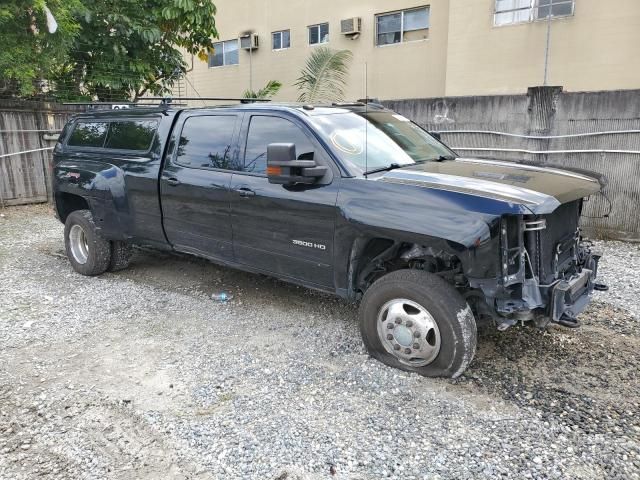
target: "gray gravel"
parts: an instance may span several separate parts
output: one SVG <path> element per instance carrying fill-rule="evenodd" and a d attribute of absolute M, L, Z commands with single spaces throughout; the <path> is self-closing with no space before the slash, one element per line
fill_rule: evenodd
<path fill-rule="evenodd" d="M 640 441 L 638 364 L 640 331 L 637 302 L 639 246 L 607 241 L 597 244 L 605 253 L 601 275 L 614 288 L 600 295 L 583 316 L 580 330 L 513 328 L 504 333 L 481 331 L 478 355 L 465 375 L 456 381 L 427 379 L 388 368 L 368 358 L 361 344 L 353 305 L 264 277 L 229 270 L 189 257 L 139 251 L 131 269 L 93 279 L 73 273 L 63 253 L 62 227 L 45 207 L 21 207 L 0 211 L 0 377 L 0 479 L 54 478 L 347 479 L 640 478 Z M 223 290 L 235 296 L 227 305 L 213 302 L 209 296 Z"/>

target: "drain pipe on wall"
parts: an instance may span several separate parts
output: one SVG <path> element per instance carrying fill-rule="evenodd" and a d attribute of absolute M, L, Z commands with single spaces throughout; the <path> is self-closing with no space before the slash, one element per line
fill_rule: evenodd
<path fill-rule="evenodd" d="M 549 9 L 547 19 L 546 43 L 545 48 L 544 73 L 543 86 L 548 86 L 548 66 L 550 49 L 551 29 L 551 24 L 553 5 L 553 0 L 551 1 L 548 7 Z M 538 9 L 540 8 L 538 5 Z"/>

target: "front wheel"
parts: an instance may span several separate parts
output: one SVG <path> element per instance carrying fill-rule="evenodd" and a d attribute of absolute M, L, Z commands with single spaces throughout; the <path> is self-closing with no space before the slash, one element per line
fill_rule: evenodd
<path fill-rule="evenodd" d="M 371 356 L 393 367 L 431 377 L 458 377 L 464 372 L 475 354 L 477 335 L 476 323 L 470 308 L 456 289 L 436 275 L 418 270 L 398 270 L 379 279 L 366 291 L 359 309 L 360 328 L 363 340 Z"/>

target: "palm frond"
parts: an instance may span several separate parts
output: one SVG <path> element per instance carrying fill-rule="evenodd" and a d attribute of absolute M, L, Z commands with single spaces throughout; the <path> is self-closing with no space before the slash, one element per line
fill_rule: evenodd
<path fill-rule="evenodd" d="M 282 83 L 276 80 L 271 80 L 261 89 L 257 91 L 250 90 L 246 90 L 243 94 L 243 98 L 252 99 L 267 99 L 273 96 L 278 93 L 282 86 Z"/>
<path fill-rule="evenodd" d="M 352 58 L 352 52 L 348 50 L 332 50 L 330 47 L 316 47 L 309 57 L 305 66 L 295 84 L 301 92 L 298 98 L 299 102 L 317 103 L 323 101 L 337 102 L 344 100 L 344 91 L 348 76 L 348 65 Z"/>

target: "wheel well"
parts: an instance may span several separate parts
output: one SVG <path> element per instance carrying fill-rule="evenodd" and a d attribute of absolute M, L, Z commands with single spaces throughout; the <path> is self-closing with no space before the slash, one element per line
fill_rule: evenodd
<path fill-rule="evenodd" d="M 65 192 L 60 192 L 55 194 L 56 207 L 60 220 L 64 223 L 69 215 L 74 211 L 89 209 L 89 205 L 86 199 L 78 195 L 72 194 Z"/>
<path fill-rule="evenodd" d="M 462 271 L 462 264 L 453 251 L 437 241 L 434 246 L 405 242 L 401 242 L 385 238 L 373 238 L 367 242 L 359 255 L 353 278 L 353 289 L 357 296 L 361 295 L 371 284 L 384 275 L 393 271 L 404 269 L 413 269 L 424 270 L 438 275 L 456 287 L 464 287 L 467 283 Z"/>

